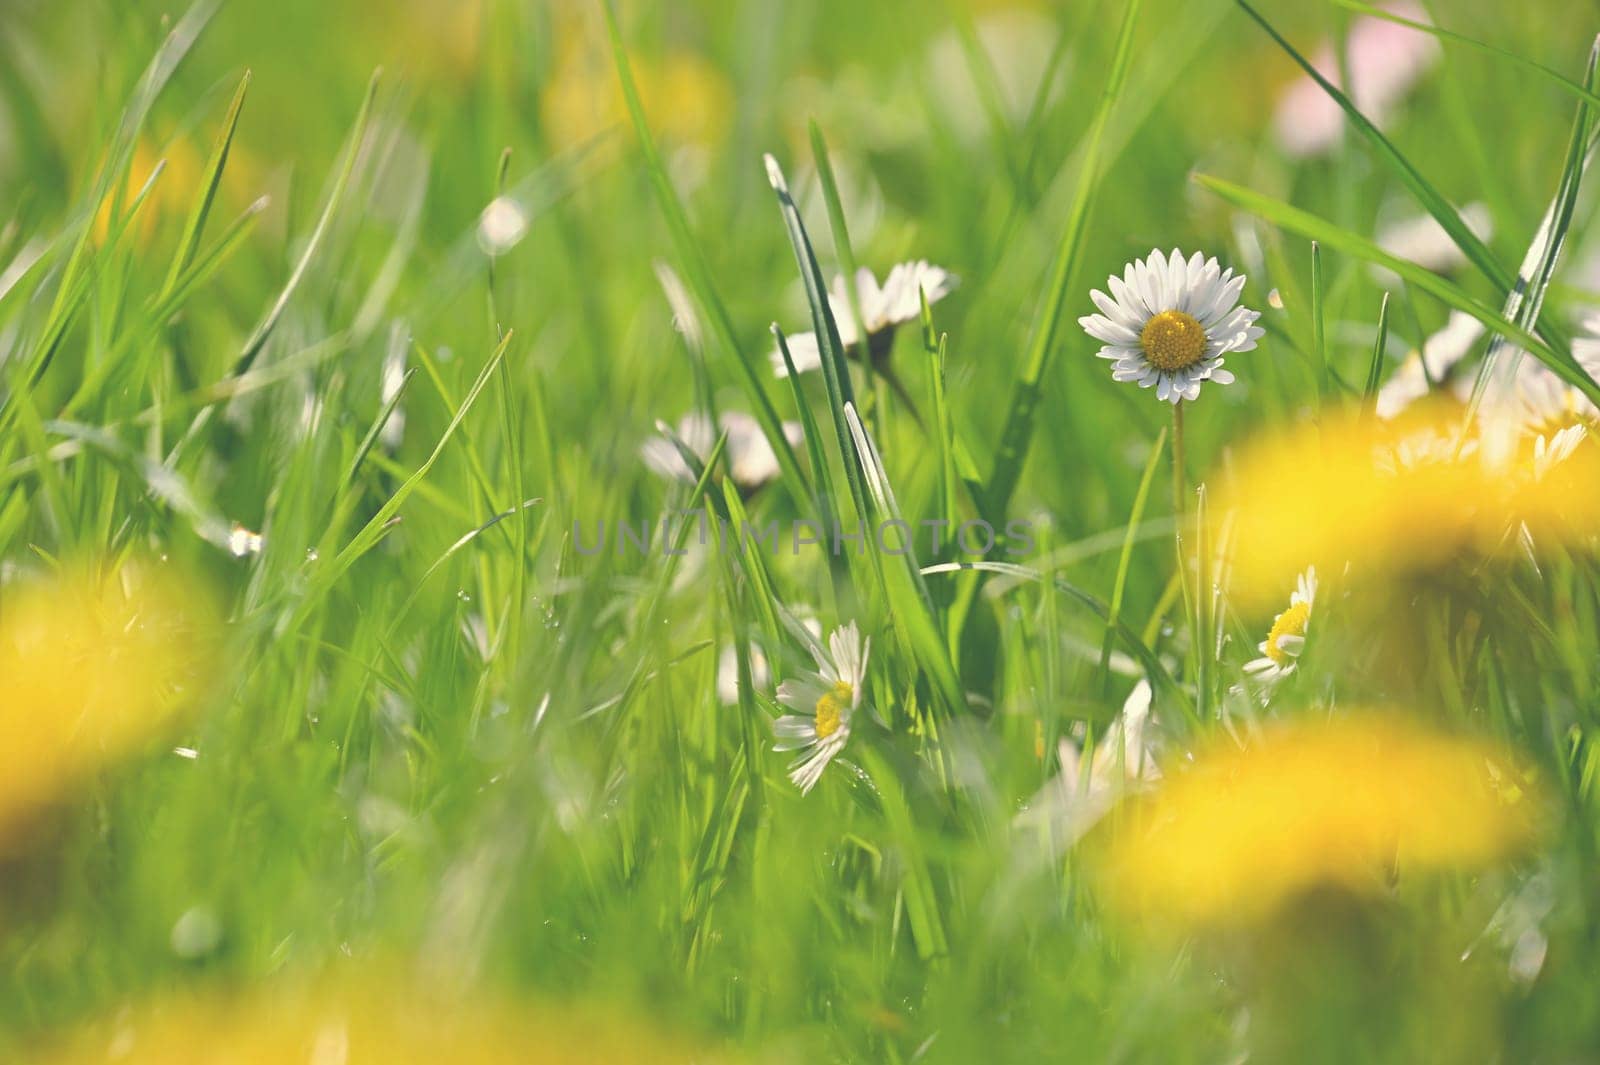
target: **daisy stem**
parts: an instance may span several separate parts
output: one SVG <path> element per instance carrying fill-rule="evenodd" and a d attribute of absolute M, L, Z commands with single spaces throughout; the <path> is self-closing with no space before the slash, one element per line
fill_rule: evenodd
<path fill-rule="evenodd" d="M 1195 623 L 1197 617 L 1195 600 L 1191 595 L 1187 579 L 1184 540 L 1185 503 L 1186 495 L 1184 421 L 1183 401 L 1179 400 L 1172 405 L 1172 492 L 1175 548 L 1177 567 L 1177 581 L 1182 592 L 1185 618 L 1190 627 L 1191 649 L 1195 656 L 1196 670 L 1199 662 L 1199 630 Z"/>
<path fill-rule="evenodd" d="M 1178 546 L 1181 575 L 1182 549 L 1182 525 L 1185 512 L 1185 459 L 1183 401 L 1179 400 L 1172 404 L 1172 496 L 1175 530 Z"/>

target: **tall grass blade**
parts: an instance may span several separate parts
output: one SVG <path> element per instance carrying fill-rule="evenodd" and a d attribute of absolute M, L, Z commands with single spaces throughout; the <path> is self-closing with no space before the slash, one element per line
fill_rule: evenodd
<path fill-rule="evenodd" d="M 991 523 L 1002 522 L 1021 475 L 1030 445 L 1044 376 L 1054 351 L 1062 310 L 1080 259 L 1089 213 L 1099 184 L 1101 147 L 1107 124 L 1128 76 L 1135 28 L 1142 0 L 1127 0 L 1112 65 L 1088 133 L 1077 186 L 1066 227 L 1053 264 L 1044 299 L 1034 323 L 1023 371 L 1014 385 L 1006 420 L 986 488 L 983 509 Z"/>

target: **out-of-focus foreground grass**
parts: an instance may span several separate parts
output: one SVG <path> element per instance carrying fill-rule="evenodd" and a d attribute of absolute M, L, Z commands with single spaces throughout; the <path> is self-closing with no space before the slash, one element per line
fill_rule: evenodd
<path fill-rule="evenodd" d="M 1584 63 L 1600 10 L 1567 0 L 1432 4 L 1436 23 L 1492 48 L 1387 27 L 1408 44 L 1375 59 L 1330 53 L 1416 175 L 1355 130 L 1234 0 L 1143 0 L 1110 105 L 1126 4 L 967 0 L 619 2 L 616 20 L 660 163 L 640 147 L 599 3 L 570 0 L 236 0 L 181 9 L 141 0 L 9 0 L 0 13 L 0 847 L 0 1056 L 6 1060 L 489 1061 L 1585 1060 L 1600 1054 L 1600 814 L 1594 790 L 1600 602 L 1592 438 L 1552 475 L 1519 436 L 1510 459 L 1452 438 L 1488 339 L 1421 391 L 1449 392 L 1442 471 L 1414 466 L 1410 439 L 1370 438 L 1372 395 L 1470 299 L 1569 355 L 1600 292 L 1600 236 L 1587 183 L 1561 216 L 1562 254 L 1535 320 L 1504 300 L 1554 198 L 1584 167 Z M 823 375 L 773 377 L 771 323 L 803 333 L 812 315 L 762 153 L 783 166 L 824 274 L 927 258 L 962 279 L 929 313 L 939 361 L 907 322 L 885 356 L 905 395 L 853 365 L 855 397 L 904 517 L 1028 521 L 1035 540 L 1007 572 L 932 572 L 784 548 L 760 558 L 661 551 L 661 516 L 691 505 L 778 523 L 885 508 Z M 1170 405 L 1112 375 L 1074 319 L 1094 312 L 1088 292 L 1153 247 L 1204 251 L 1244 274 L 1267 336 L 1183 411 L 1185 533 L 1174 553 Z M 789 615 L 870 635 L 865 703 L 837 760 L 804 796 L 771 746 L 776 685 L 813 664 Z M 782 420 L 812 414 L 819 446 L 763 487 L 685 489 L 640 458 L 660 419 L 754 409 L 752 380 Z M 1262 16 L 1308 56 L 1352 29 L 1347 7 L 1261 0 Z M 1045 354 L 1025 460 L 1003 447 L 1032 351 Z M 1462 209 L 1484 241 L 1473 256 L 1421 225 L 1428 196 Z M 1305 653 L 1267 688 L 1244 669 L 1258 642 L 1288 632 Z M 652 523 L 652 550 L 583 552 L 598 522 Z M 1348 238 L 1375 240 L 1449 285 L 1377 270 Z M 1280 623 L 1300 569 L 1316 565 L 1316 600 Z M 1311 249 L 1284 204 L 1326 227 L 1315 274 Z M 815 159 L 825 140 L 841 209 L 833 217 Z M 1359 87 L 1391 76 L 1408 84 L 1376 104 Z M 921 566 L 973 560 L 918 541 Z M 1056 332 L 1036 342 L 1053 291 L 1064 294 Z"/>

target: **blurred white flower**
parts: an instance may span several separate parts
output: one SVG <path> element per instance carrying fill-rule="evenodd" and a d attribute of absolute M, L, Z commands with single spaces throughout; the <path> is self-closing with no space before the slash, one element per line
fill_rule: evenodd
<path fill-rule="evenodd" d="M 479 245 L 487 255 L 498 256 L 511 250 L 523 239 L 529 229 L 529 219 L 523 207 L 507 196 L 500 196 L 493 199 L 480 215 L 477 233 Z"/>
<path fill-rule="evenodd" d="M 261 533 L 253 531 L 238 523 L 233 523 L 227 536 L 226 546 L 229 552 L 236 557 L 242 558 L 260 554 L 264 546 L 264 539 Z"/>
<path fill-rule="evenodd" d="M 1426 33 L 1368 16 L 1353 21 L 1344 46 L 1351 83 L 1345 93 L 1362 113 L 1381 129 L 1393 115 L 1401 102 L 1438 59 L 1441 50 L 1437 42 Z M 1303 75 L 1290 85 L 1279 100 L 1274 121 L 1275 134 L 1283 150 L 1292 157 L 1303 158 L 1327 154 L 1341 142 L 1345 120 L 1343 111 L 1310 76 Z M 1334 85 L 1344 90 L 1339 61 L 1332 46 L 1324 43 L 1312 60 L 1314 67 Z M 1388 12 L 1416 21 L 1429 21 L 1420 5 L 1408 1 L 1385 6 Z"/>
<path fill-rule="evenodd" d="M 1147 259 L 1126 265 L 1123 277 L 1109 277 L 1110 297 L 1096 289 L 1090 297 L 1102 313 L 1079 318 L 1081 327 L 1104 345 L 1097 355 L 1113 362 L 1113 380 L 1135 382 L 1144 388 L 1155 387 L 1159 400 L 1176 403 L 1197 398 L 1203 381 L 1231 384 L 1235 377 L 1222 366 L 1225 355 L 1253 350 L 1265 330 L 1255 324 L 1260 314 L 1237 304 L 1246 280 L 1197 252 L 1187 260 L 1175 249 L 1168 258 L 1156 249 Z"/>
<path fill-rule="evenodd" d="M 409 344 L 409 331 L 396 322 L 382 366 L 380 386 L 380 404 L 386 407 L 398 396 L 406 381 L 406 363 Z M 382 447 L 390 451 L 398 449 L 403 442 L 406 420 L 404 404 L 397 404 L 391 411 L 380 432 L 379 442 Z"/>
<path fill-rule="evenodd" d="M 856 291 L 867 336 L 869 352 L 875 362 L 888 355 L 897 326 L 920 319 L 923 295 L 931 306 L 952 292 L 959 283 L 959 277 L 923 259 L 894 265 L 881 287 L 870 269 L 861 266 L 856 273 Z M 842 341 L 847 349 L 855 345 L 859 338 L 844 276 L 836 275 L 828 300 Z M 805 332 L 785 338 L 797 374 L 821 369 L 821 354 L 815 333 Z M 789 374 L 781 351 L 775 349 L 769 356 L 777 376 L 785 378 Z"/>
<path fill-rule="evenodd" d="M 719 424 L 728 436 L 724 458 L 735 484 L 747 491 L 761 487 L 778 476 L 781 469 L 776 455 L 757 421 L 747 413 L 729 411 L 720 415 Z M 671 440 L 664 433 L 648 440 L 641 449 L 641 456 L 649 467 L 661 476 L 693 483 L 695 479 L 693 473 Z M 718 435 L 704 414 L 695 413 L 686 416 L 678 423 L 676 434 L 690 450 L 703 460 L 709 455 Z M 803 442 L 803 431 L 798 422 L 784 422 L 784 435 L 793 447 Z"/>
<path fill-rule="evenodd" d="M 1375 407 L 1378 417 L 1390 420 L 1429 394 L 1431 388 L 1448 383 L 1453 369 L 1469 354 L 1486 330 L 1478 320 L 1463 312 L 1452 311 L 1445 326 L 1425 340 L 1420 352 L 1414 351 L 1408 354 L 1402 364 L 1379 389 Z M 1450 390 L 1464 400 L 1472 387 L 1471 379 L 1463 377 L 1455 381 Z"/>
<path fill-rule="evenodd" d="M 1574 425 L 1585 425 L 1600 429 L 1600 411 L 1586 396 L 1532 356 L 1523 354 L 1511 383 L 1516 416 L 1531 435 L 1551 435 Z M 1584 334 L 1572 340 L 1572 353 L 1581 367 L 1592 379 L 1600 381 L 1600 315 L 1591 314 L 1584 319 L 1581 326 Z"/>
<path fill-rule="evenodd" d="M 1066 844 L 1075 843 L 1095 825 L 1123 794 L 1157 781 L 1161 777 L 1148 731 L 1152 691 L 1148 681 L 1141 679 L 1130 692 L 1117 719 L 1098 737 L 1088 760 L 1070 739 L 1062 738 L 1056 747 L 1061 770 L 1032 801 L 1021 820 L 1042 819 L 1056 828 Z"/>
<path fill-rule="evenodd" d="M 1556 466 L 1570 457 L 1576 449 L 1588 436 L 1588 427 L 1583 425 L 1572 425 L 1549 436 L 1541 435 L 1534 440 L 1533 475 L 1536 480 L 1544 478 Z"/>
<path fill-rule="evenodd" d="M 853 714 L 860 707 L 871 641 L 862 638 L 854 621 L 832 632 L 826 651 L 813 637 L 809 642 L 818 671 L 804 673 L 799 679 L 786 680 L 778 687 L 777 700 L 793 712 L 774 720 L 775 751 L 804 751 L 791 768 L 790 777 L 803 794 L 812 789 L 827 765 L 848 742 Z"/>
<path fill-rule="evenodd" d="M 1380 227 L 1376 235 L 1376 241 L 1382 250 L 1435 272 L 1450 272 L 1466 264 L 1466 258 L 1450 236 L 1432 215 L 1421 214 L 1394 221 Z M 1492 220 L 1486 204 L 1473 202 L 1460 209 L 1459 214 L 1469 230 L 1481 240 L 1488 240 L 1493 234 Z M 1389 271 L 1377 266 L 1373 274 L 1386 284 L 1398 283 L 1398 279 Z"/>
<path fill-rule="evenodd" d="M 723 647 L 719 655 L 715 685 L 719 701 L 729 706 L 738 702 L 739 688 L 737 649 L 732 643 Z M 770 682 L 770 670 L 764 652 L 753 643 L 749 647 L 751 678 L 754 689 L 765 689 Z"/>

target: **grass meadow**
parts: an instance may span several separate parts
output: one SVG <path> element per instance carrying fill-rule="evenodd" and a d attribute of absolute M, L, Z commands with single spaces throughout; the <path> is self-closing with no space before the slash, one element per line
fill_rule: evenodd
<path fill-rule="evenodd" d="M 0 1060 L 22 1062 L 1584 1062 L 1600 1051 L 1600 445 L 1600 199 L 1587 169 L 1600 128 L 1594 1 L 1046 0 L 276 0 L 11 0 L 0 21 Z"/>

